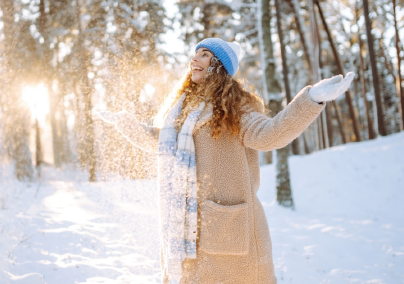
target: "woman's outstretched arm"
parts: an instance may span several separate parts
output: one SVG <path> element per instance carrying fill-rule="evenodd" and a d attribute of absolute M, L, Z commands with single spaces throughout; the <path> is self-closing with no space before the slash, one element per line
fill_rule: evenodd
<path fill-rule="evenodd" d="M 269 151 L 275 149 L 283 148 L 300 135 L 315 119 L 319 115 L 326 105 L 324 102 L 320 104 L 312 100 L 308 93 L 310 87 L 306 87 L 298 93 L 285 109 L 278 113 L 275 117 L 271 118 L 260 112 L 251 112 L 243 116 L 241 124 L 241 129 L 240 133 L 244 146 L 250 148 L 263 151 Z"/>
<path fill-rule="evenodd" d="M 113 113 L 108 111 L 103 111 L 98 113 L 101 118 L 106 122 L 115 125 L 116 129 L 127 139 L 133 144 L 139 148 L 145 151 L 150 152 L 158 152 L 158 146 L 159 128 L 155 127 L 148 126 L 145 124 L 141 123 L 133 116 L 126 111 L 122 111 L 117 113 Z"/>
<path fill-rule="evenodd" d="M 119 117 L 115 126 L 120 133 L 128 140 L 133 144 L 139 148 L 145 151 L 150 152 L 158 152 L 158 146 L 159 128 L 150 126 L 139 122 L 134 116 L 127 112 L 123 112 Z"/>
<path fill-rule="evenodd" d="M 259 112 L 251 112 L 243 116 L 240 133 L 244 144 L 246 147 L 264 151 L 268 151 L 284 147 L 299 136 L 315 119 L 325 107 L 325 102 L 333 100 L 345 92 L 349 87 L 356 74 L 350 71 L 344 79 L 342 75 L 338 75 L 331 78 L 322 80 L 313 86 L 305 87 L 288 105 L 285 109 L 280 112 L 273 118 L 269 118 L 265 115 Z"/>

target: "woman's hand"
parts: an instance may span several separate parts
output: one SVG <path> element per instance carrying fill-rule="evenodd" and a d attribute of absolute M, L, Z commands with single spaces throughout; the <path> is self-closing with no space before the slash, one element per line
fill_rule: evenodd
<path fill-rule="evenodd" d="M 342 94 L 347 91 L 351 83 L 355 76 L 355 72 L 348 72 L 344 79 L 342 75 L 338 75 L 331 78 L 322 80 L 309 89 L 309 94 L 310 98 L 314 101 L 319 103 L 321 102 L 334 100 L 335 99 Z"/>
<path fill-rule="evenodd" d="M 150 152 L 158 152 L 158 147 L 159 129 L 156 127 L 148 126 L 145 124 L 141 123 L 132 115 L 128 112 L 124 110 L 117 113 L 113 113 L 109 111 L 102 111 L 97 113 L 101 118 L 104 122 L 114 125 L 115 129 L 119 132 L 134 145 L 139 148 L 145 151 Z"/>
<path fill-rule="evenodd" d="M 126 113 L 126 111 L 121 111 L 117 113 L 113 113 L 109 111 L 102 111 L 97 114 L 101 117 L 103 121 L 107 123 L 114 124 L 114 125 L 118 122 L 119 118 L 122 114 Z"/>

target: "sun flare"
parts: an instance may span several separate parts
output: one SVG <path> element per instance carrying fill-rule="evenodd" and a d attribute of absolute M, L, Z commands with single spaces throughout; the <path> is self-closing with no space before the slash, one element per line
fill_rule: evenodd
<path fill-rule="evenodd" d="M 48 89 L 42 83 L 35 86 L 26 86 L 23 88 L 22 95 L 24 100 L 29 106 L 32 114 L 40 120 L 44 120 L 46 116 L 49 112 L 49 102 Z"/>

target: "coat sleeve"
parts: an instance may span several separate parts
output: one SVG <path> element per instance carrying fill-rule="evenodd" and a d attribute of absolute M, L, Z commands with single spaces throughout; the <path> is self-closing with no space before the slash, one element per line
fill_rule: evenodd
<path fill-rule="evenodd" d="M 148 126 L 147 125 L 139 122 L 135 117 L 128 113 L 124 113 L 120 116 L 116 126 L 117 130 L 128 140 L 134 145 L 139 148 L 145 151 L 150 152 L 158 152 L 158 140 L 160 128 Z"/>
<path fill-rule="evenodd" d="M 296 138 L 311 124 L 324 108 L 326 104 L 323 102 L 322 104 L 312 101 L 308 94 L 309 86 L 302 89 L 287 106 L 285 109 L 278 113 L 275 117 L 271 118 L 260 112 L 249 112 L 242 117 L 240 135 L 245 147 L 263 151 L 269 151 L 275 149 L 283 148 Z"/>

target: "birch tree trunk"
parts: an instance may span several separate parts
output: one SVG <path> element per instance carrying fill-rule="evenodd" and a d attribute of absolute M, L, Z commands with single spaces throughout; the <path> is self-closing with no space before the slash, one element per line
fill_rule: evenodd
<path fill-rule="evenodd" d="M 264 92 L 268 106 L 273 116 L 282 110 L 282 103 L 281 88 L 276 78 L 274 57 L 273 52 L 273 45 L 271 35 L 271 9 L 269 0 L 258 0 L 259 13 L 258 20 L 260 46 L 261 52 L 261 61 L 263 73 Z M 289 175 L 288 158 L 290 149 L 289 145 L 276 151 L 277 155 L 277 182 L 277 200 L 280 205 L 287 207 L 294 207 L 292 195 Z"/>

